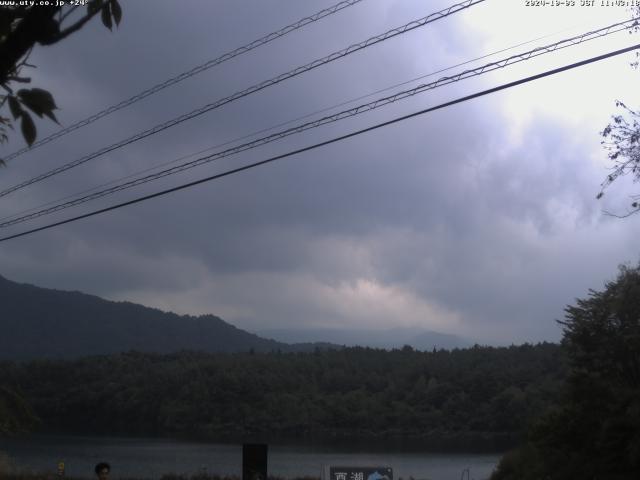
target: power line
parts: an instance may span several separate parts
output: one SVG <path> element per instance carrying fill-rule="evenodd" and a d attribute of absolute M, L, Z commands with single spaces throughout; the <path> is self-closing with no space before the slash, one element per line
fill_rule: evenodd
<path fill-rule="evenodd" d="M 0 238 L 0 242 L 9 240 L 69 223 L 151 199 L 247 170 L 334 143 L 353 137 L 421 115 L 503 90 L 569 70 L 639 49 L 639 44 L 628 47 L 577 62 L 488 89 L 412 113 L 337 137 L 263 160 L 184 184 L 91 212 L 12 235 Z"/>
<path fill-rule="evenodd" d="M 13 192 L 80 165 L 107 153 L 162 131 L 239 99 L 326 64 L 371 46 L 428 24 L 485 1 L 486 0 L 466 0 L 442 10 L 370 38 L 362 42 L 354 44 L 346 48 L 304 65 L 221 99 L 139 133 L 128 138 L 37 176 L 0 192 L 0 198 Z"/>
<path fill-rule="evenodd" d="M 175 158 L 153 166 L 95 186 L 21 211 L 0 218 L 0 222 L 20 216 L 59 202 L 84 195 L 97 190 L 166 166 L 232 144 L 276 129 L 335 109 L 392 89 L 406 85 L 486 58 L 553 36 L 571 29 L 567 28 L 532 39 L 453 65 L 398 83 L 389 86 L 315 111 L 241 136 L 206 148 L 202 150 Z"/>
<path fill-rule="evenodd" d="M 309 16 L 303 18 L 294 23 L 280 29 L 204 63 L 178 75 L 155 85 L 117 104 L 104 109 L 97 113 L 64 128 L 42 139 L 7 156 L 3 161 L 7 162 L 25 153 L 35 149 L 69 133 L 92 123 L 102 118 L 137 102 L 164 89 L 205 71 L 211 68 L 273 41 L 303 27 L 340 11 L 362 1 L 363 0 L 344 0 L 334 5 Z"/>
<path fill-rule="evenodd" d="M 462 72 L 451 76 L 441 78 L 434 82 L 423 84 L 408 90 L 403 91 L 309 122 L 209 155 L 127 182 L 86 195 L 82 197 L 9 220 L 0 223 L 0 228 L 5 228 L 14 225 L 75 206 L 168 176 L 223 158 L 243 152 L 304 131 L 364 113 L 436 88 L 502 68 L 590 40 L 603 37 L 629 28 L 633 26 L 635 19 L 631 19 L 566 39 L 561 40 L 552 44 L 540 47 L 471 69 Z"/>

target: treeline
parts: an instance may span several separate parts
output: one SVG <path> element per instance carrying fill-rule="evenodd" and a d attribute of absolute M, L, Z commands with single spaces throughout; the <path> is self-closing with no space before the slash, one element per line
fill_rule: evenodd
<path fill-rule="evenodd" d="M 501 449 L 520 439 L 530 420 L 556 402 L 566 371 L 564 355 L 559 345 L 544 343 L 500 348 L 480 347 L 449 351 L 419 352 L 409 347 L 391 351 L 362 348 L 317 351 L 313 353 L 269 353 L 217 354 L 186 352 L 164 355 L 133 352 L 71 360 L 42 360 L 25 363 L 5 362 L 0 364 L 0 383 L 20 393 L 40 418 L 40 430 L 73 433 L 187 436 L 209 439 L 241 438 L 248 439 L 347 437 L 388 439 L 395 437 L 421 439 L 436 448 L 486 450 Z"/>

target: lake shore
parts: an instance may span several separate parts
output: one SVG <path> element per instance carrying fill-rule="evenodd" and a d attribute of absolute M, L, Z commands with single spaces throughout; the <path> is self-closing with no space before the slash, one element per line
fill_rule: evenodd
<path fill-rule="evenodd" d="M 111 477 L 112 480 L 241 480 L 241 477 L 233 475 L 231 476 L 222 476 L 214 474 L 198 473 L 200 474 L 186 475 L 168 473 L 158 477 L 146 477 L 142 478 L 134 477 Z M 96 477 L 60 476 L 55 472 L 28 472 L 10 473 L 0 471 L 3 480 L 92 480 Z M 269 476 L 267 480 L 320 480 L 320 477 L 301 477 L 287 478 L 276 476 Z"/>
<path fill-rule="evenodd" d="M 200 480 L 203 474 L 223 480 L 239 479 L 242 471 L 242 444 L 203 443 L 164 439 L 85 436 L 80 437 L 32 435 L 24 437 L 0 438 L 0 452 L 5 452 L 8 467 L 7 472 L 14 474 L 14 479 L 0 475 L 3 480 L 49 480 L 48 476 L 30 477 L 24 474 L 54 473 L 50 480 L 58 480 L 56 468 L 59 462 L 65 462 L 65 480 L 94 479 L 93 468 L 99 462 L 106 461 L 112 465 L 111 479 L 134 480 L 171 480 L 170 473 L 177 480 Z M 458 480 L 463 470 L 470 469 L 477 480 L 488 478 L 502 455 L 465 453 L 447 454 L 442 453 L 370 449 L 363 443 L 356 449 L 343 450 L 335 445 L 307 445 L 293 444 L 285 445 L 269 444 L 268 471 L 273 478 L 288 479 L 317 479 L 327 475 L 330 466 L 382 466 L 393 468 L 393 480 L 414 478 L 421 479 Z M 23 473 L 23 478 L 15 476 Z"/>
<path fill-rule="evenodd" d="M 245 443 L 263 443 L 273 447 L 294 445 L 317 450 L 352 452 L 392 452 L 438 454 L 502 454 L 513 449 L 523 442 L 523 435 L 512 432 L 457 432 L 438 431 L 426 432 L 421 435 L 408 435 L 399 430 L 383 432 L 358 431 L 354 432 L 335 430 L 306 435 L 232 434 L 221 432 L 216 435 L 194 432 L 188 433 L 160 434 L 133 432 L 103 432 L 98 434 L 81 430 L 41 429 L 31 433 L 13 435 L 13 438 L 44 438 L 48 437 L 71 438 L 119 438 L 124 440 L 141 438 L 163 442 L 170 441 L 200 444 L 241 445 Z"/>

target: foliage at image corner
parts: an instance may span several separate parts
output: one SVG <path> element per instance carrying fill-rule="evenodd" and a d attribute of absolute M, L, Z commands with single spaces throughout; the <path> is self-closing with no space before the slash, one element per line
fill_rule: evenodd
<path fill-rule="evenodd" d="M 560 322 L 563 328 L 562 345 L 569 358 L 569 370 L 561 401 L 534 422 L 529 430 L 527 444 L 504 456 L 493 475 L 492 480 L 524 480 L 582 478 L 613 480 L 640 478 L 640 264 L 635 267 L 621 266 L 617 279 L 606 284 L 603 291 L 590 290 L 588 298 L 578 299 L 575 305 L 566 307 L 565 320 Z"/>
<path fill-rule="evenodd" d="M 602 138 L 601 144 L 607 152 L 607 156 L 612 163 L 610 172 L 602 183 L 600 191 L 595 197 L 600 200 L 604 195 L 607 188 L 619 178 L 630 174 L 634 182 L 638 182 L 640 178 L 640 110 L 629 107 L 625 102 L 617 99 L 614 106 L 621 112 L 611 116 L 611 121 L 600 133 Z M 632 195 L 630 204 L 625 213 L 621 214 L 616 214 L 609 212 L 605 212 L 607 215 L 620 218 L 625 218 L 640 212 L 640 195 Z M 632 17 L 636 19 L 630 33 L 640 33 L 640 6 L 631 9 Z M 636 61 L 631 63 L 632 68 L 640 69 L 640 51 L 636 51 Z"/>
<path fill-rule="evenodd" d="M 49 46 L 57 43 L 79 30 L 96 15 L 100 14 L 102 22 L 107 29 L 112 30 L 114 24 L 118 27 L 122 18 L 122 11 L 118 0 L 91 0 L 86 3 L 85 13 L 79 17 L 74 16 L 79 6 L 42 6 L 28 5 L 0 6 L 0 86 L 3 91 L 0 95 L 0 144 L 7 143 L 15 125 L 19 123 L 22 136 L 30 147 L 37 139 L 37 130 L 32 114 L 40 118 L 47 117 L 58 124 L 54 111 L 58 109 L 52 94 L 44 88 L 18 88 L 18 86 L 31 83 L 31 79 L 23 74 L 25 68 L 36 68 L 27 62 L 34 46 Z M 0 158 L 0 165 L 4 163 Z"/>

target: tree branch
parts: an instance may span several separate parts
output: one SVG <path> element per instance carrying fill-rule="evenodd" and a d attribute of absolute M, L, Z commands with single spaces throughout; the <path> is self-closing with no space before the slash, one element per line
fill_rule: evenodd
<path fill-rule="evenodd" d="M 31 82 L 31 78 L 27 77 L 21 77 L 13 76 L 9 76 L 8 78 L 7 76 L 7 81 L 11 81 L 21 83 L 29 83 Z"/>
<path fill-rule="evenodd" d="M 603 215 L 609 216 L 617 218 L 622 219 L 629 217 L 634 214 L 640 211 L 640 208 L 637 208 L 637 209 L 629 211 L 626 214 L 622 215 L 615 214 L 611 212 L 603 210 Z"/>
<path fill-rule="evenodd" d="M 44 45 L 49 45 L 57 42 L 65 38 L 71 34 L 79 30 L 89 21 L 96 15 L 102 11 L 102 10 L 107 4 L 105 3 L 102 7 L 98 9 L 93 12 L 88 13 L 74 24 L 54 35 L 50 39 L 47 43 L 41 43 Z"/>
<path fill-rule="evenodd" d="M 12 74 L 15 67 L 19 62 L 42 36 L 51 22 L 55 22 L 54 17 L 60 7 L 56 7 L 38 6 L 27 11 L 13 32 L 7 36 L 4 42 L 0 43 L 0 84 L 6 83 L 8 76 Z"/>

